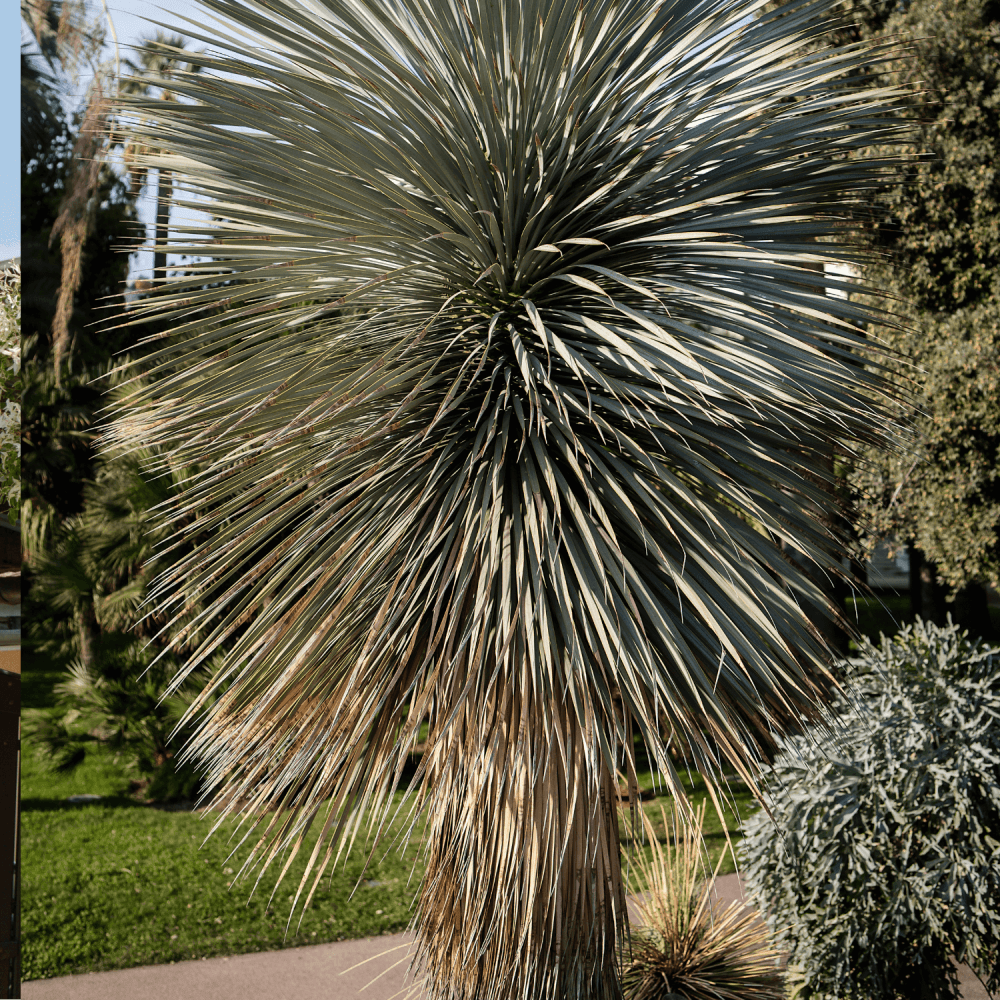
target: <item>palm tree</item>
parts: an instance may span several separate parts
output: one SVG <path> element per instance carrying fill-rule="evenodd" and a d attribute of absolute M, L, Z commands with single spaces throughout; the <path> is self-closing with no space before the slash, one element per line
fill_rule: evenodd
<path fill-rule="evenodd" d="M 160 102 L 176 100 L 170 85 L 171 77 L 179 71 L 196 72 L 196 67 L 189 63 L 185 64 L 178 57 L 185 45 L 185 39 L 178 35 L 168 37 L 160 30 L 154 37 L 145 39 L 137 49 L 137 59 L 126 58 L 123 62 L 130 75 L 121 78 L 120 91 L 127 95 L 155 96 Z M 166 261 L 169 236 L 170 208 L 173 196 L 173 173 L 161 165 L 157 170 L 156 206 L 153 271 L 154 284 L 166 279 Z M 158 150 L 154 147 L 136 148 L 133 143 L 125 143 L 124 160 L 130 171 L 133 194 L 137 194 L 146 182 L 148 173 L 148 157 L 156 157 Z"/>
<path fill-rule="evenodd" d="M 806 601 L 838 617 L 819 576 L 841 574 L 829 451 L 888 438 L 878 366 L 860 365 L 862 306 L 824 293 L 835 280 L 814 265 L 858 258 L 849 243 L 851 212 L 883 180 L 887 164 L 846 154 L 900 138 L 892 91 L 856 93 L 851 72 L 887 52 L 863 46 L 813 54 L 807 47 L 832 8 L 825 0 L 764 12 L 751 0 L 336 0 L 207 0 L 198 73 L 171 79 L 178 102 L 127 101 L 138 122 L 134 137 L 211 202 L 215 225 L 174 227 L 196 253 L 215 256 L 129 313 L 173 322 L 174 336 L 150 338 L 147 371 L 106 433 L 109 446 L 159 448 L 194 475 L 171 514 L 178 524 L 195 508 L 203 538 L 150 589 L 159 610 L 182 616 L 199 601 L 216 618 L 174 683 L 221 651 L 225 695 L 191 705 L 199 723 L 188 753 L 206 769 L 206 785 L 250 818 L 277 804 L 243 873 L 299 847 L 315 819 L 323 831 L 292 905 L 307 904 L 322 872 L 367 817 L 383 822 L 423 722 L 429 731 L 413 788 L 427 819 L 427 863 L 416 920 L 432 996 L 481 1000 L 619 996 L 616 948 L 626 928 L 616 812 L 618 773 L 635 783 L 634 738 L 642 739 L 673 790 L 680 788 L 666 744 L 675 740 L 709 777 L 727 760 L 753 787 L 779 736 L 815 717 L 833 683 L 829 649 L 803 610 Z M 223 267 L 237 282 L 207 283 Z"/>
<path fill-rule="evenodd" d="M 87 5 L 81 0 L 21 0 L 21 15 L 51 70 L 61 74 L 57 78 L 40 71 L 30 52 L 22 49 L 22 140 L 27 139 L 26 150 L 38 156 L 38 145 L 62 116 L 55 97 L 66 81 L 78 82 L 81 68 L 86 64 L 92 75 L 87 91 L 73 145 L 73 163 L 65 182 L 58 214 L 49 232 L 49 244 L 59 237 L 62 265 L 52 326 L 52 355 L 56 387 L 61 388 L 64 364 L 71 352 L 70 326 L 83 271 L 84 250 L 99 210 L 101 186 L 106 179 L 107 128 L 110 103 L 109 89 L 113 81 L 112 62 L 100 60 L 106 38 L 101 20 L 89 23 Z"/>
<path fill-rule="evenodd" d="M 155 520 L 155 506 L 169 495 L 175 483 L 161 476 L 149 481 L 139 473 L 135 456 L 117 461 L 109 457 L 97 468 L 95 481 L 83 484 L 83 511 L 63 520 L 48 506 L 27 501 L 25 513 L 24 538 L 25 562 L 32 575 L 33 597 L 37 606 L 72 621 L 72 636 L 69 644 L 86 670 L 97 669 L 97 649 L 103 636 L 115 632 L 128 633 L 141 627 L 146 618 L 139 611 L 151 575 L 151 552 L 164 533 Z M 49 641 L 56 631 L 52 622 L 38 622 Z"/>

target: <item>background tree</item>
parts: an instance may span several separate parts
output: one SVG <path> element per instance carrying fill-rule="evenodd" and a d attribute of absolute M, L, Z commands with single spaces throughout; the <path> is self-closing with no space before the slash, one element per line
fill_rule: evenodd
<path fill-rule="evenodd" d="M 81 512 L 85 482 L 94 476 L 92 422 L 103 393 L 92 381 L 109 367 L 110 354 L 125 347 L 130 338 L 110 331 L 96 332 L 93 323 L 102 316 L 102 298 L 120 293 L 127 275 L 128 261 L 118 250 L 122 228 L 134 218 L 134 204 L 127 187 L 106 164 L 102 167 L 86 238 L 79 257 L 79 283 L 73 292 L 73 308 L 67 327 L 70 349 L 60 361 L 64 377 L 57 378 L 54 320 L 66 273 L 61 249 L 51 238 L 74 177 L 72 160 L 82 116 L 67 120 L 60 96 L 67 86 L 64 65 L 71 65 L 72 44 L 59 42 L 59 19 L 49 7 L 47 17 L 36 31 L 41 53 L 47 53 L 52 74 L 42 80 L 30 50 L 23 53 L 22 68 L 27 80 L 21 94 L 28 103 L 43 104 L 42 110 L 22 116 L 24 168 L 22 176 L 23 307 L 22 312 L 23 375 L 22 444 L 23 490 L 28 512 L 45 523 L 47 540 L 59 538 L 63 523 Z M 53 623 L 52 609 L 33 602 L 31 566 L 25 566 L 26 619 L 49 636 L 65 635 L 80 654 L 89 656 L 87 623 L 92 617 L 83 606 L 90 600 L 86 588 L 77 595 L 74 610 Z M 38 13 L 37 5 L 26 4 L 22 11 L 26 17 Z"/>
<path fill-rule="evenodd" d="M 58 211 L 47 232 L 49 247 L 58 237 L 61 261 L 60 277 L 56 290 L 51 330 L 52 368 L 56 388 L 61 387 L 64 363 L 74 344 L 71 328 L 77 293 L 82 283 L 85 248 L 100 208 L 107 174 L 109 112 L 116 80 L 112 60 L 102 58 L 105 50 L 104 14 L 90 21 L 86 0 L 21 0 L 22 23 L 27 26 L 51 69 L 58 69 L 63 81 L 79 82 L 81 65 L 90 70 L 90 84 L 75 121 L 72 156 L 66 161 Z M 28 71 L 27 86 L 22 85 L 22 100 L 27 102 L 29 112 L 38 109 L 37 81 L 32 80 L 32 68 L 22 60 L 22 71 Z M 30 130 L 39 127 L 30 112 L 25 123 Z"/>
<path fill-rule="evenodd" d="M 97 330 L 93 323 L 104 316 L 107 297 L 121 294 L 128 271 L 128 258 L 117 252 L 135 215 L 134 200 L 124 183 L 100 157 L 92 191 L 84 196 L 74 158 L 80 151 L 80 131 L 94 123 L 94 115 L 86 110 L 95 97 L 90 93 L 80 109 L 68 117 L 60 100 L 76 72 L 78 50 L 92 55 L 98 40 L 86 36 L 88 22 L 79 7 L 24 2 L 21 15 L 39 44 L 39 55 L 22 52 L 22 97 L 27 107 L 22 115 L 22 216 L 24 389 L 23 450 L 25 496 L 67 516 L 78 512 L 82 503 L 82 482 L 92 475 L 90 423 L 102 393 L 91 381 L 108 368 L 110 357 L 130 344 L 132 334 L 112 329 Z M 84 224 L 82 241 L 69 260 L 55 237 L 67 222 L 67 204 L 83 197 L 83 210 L 72 225 Z M 51 71 L 44 80 L 37 62 L 44 56 Z"/>
<path fill-rule="evenodd" d="M 121 80 L 120 88 L 123 94 L 150 96 L 154 94 L 162 101 L 171 101 L 175 99 L 170 86 L 170 78 L 176 71 L 197 72 L 197 67 L 190 63 L 183 63 L 178 57 L 185 45 L 185 39 L 177 35 L 169 37 L 159 30 L 153 39 L 147 39 L 136 49 L 136 59 L 128 58 L 123 63 L 129 74 Z M 171 171 L 160 166 L 157 171 L 156 206 L 154 241 L 153 281 L 158 282 L 166 278 L 166 265 L 170 211 L 173 194 L 173 181 Z M 133 143 L 126 143 L 123 152 L 124 161 L 131 174 L 131 189 L 136 197 L 147 180 L 148 170 L 146 164 L 155 159 L 158 150 L 149 148 L 137 149 Z"/>
<path fill-rule="evenodd" d="M 141 455 L 107 455 L 98 463 L 94 482 L 84 483 L 82 511 L 66 519 L 27 504 L 23 526 L 24 548 L 32 582 L 34 648 L 66 666 L 67 677 L 57 688 L 57 708 L 27 733 L 34 744 L 44 749 L 58 770 L 70 770 L 83 761 L 88 747 L 99 744 L 109 747 L 135 771 L 138 785 L 153 799 L 191 798 L 200 781 L 192 764 L 177 767 L 176 755 L 188 732 L 173 732 L 196 691 L 192 685 L 163 702 L 161 695 L 178 666 L 176 660 L 156 660 L 165 643 L 155 641 L 164 618 L 146 615 L 143 605 L 157 549 L 162 549 L 166 532 L 156 516 L 156 508 L 180 489 L 185 470 L 174 476 L 147 477 L 140 469 Z"/>
<path fill-rule="evenodd" d="M 192 790 L 193 772 L 175 773 L 171 760 L 178 744 L 167 739 L 176 719 L 169 705 L 156 706 L 168 669 L 162 666 L 139 680 L 157 650 L 142 648 L 150 635 L 135 612 L 142 598 L 155 534 L 149 510 L 174 480 L 147 482 L 137 473 L 135 459 L 97 458 L 93 450 L 96 413 L 106 402 L 107 374 L 134 336 L 129 330 L 104 323 L 112 296 L 120 302 L 128 272 L 128 258 L 119 251 L 130 240 L 136 220 L 135 192 L 106 160 L 110 137 L 80 139 L 81 130 L 102 125 L 93 114 L 94 90 L 75 113 L 67 114 L 63 102 L 81 58 L 100 64 L 100 32 L 94 32 L 82 5 L 25 3 L 21 10 L 34 42 L 22 45 L 22 190 L 24 391 L 21 430 L 25 506 L 23 528 L 27 670 L 35 663 L 66 668 L 68 675 L 60 707 L 38 735 L 64 767 L 77 763 L 86 743 L 103 742 L 132 757 L 143 779 L 152 778 L 152 795 L 182 795 Z M 99 152 L 93 176 L 83 177 L 75 158 L 87 150 Z M 69 226 L 82 242 L 69 248 L 57 238 L 60 225 Z"/>
<path fill-rule="evenodd" d="M 618 996 L 616 948 L 625 920 L 615 803 L 619 771 L 635 784 L 634 734 L 678 788 L 661 732 L 682 743 L 709 778 L 726 758 L 753 785 L 777 738 L 815 715 L 833 683 L 828 648 L 801 608 L 809 600 L 835 617 L 838 610 L 784 545 L 832 576 L 841 572 L 829 459 L 833 445 L 882 444 L 881 378 L 857 363 L 866 308 L 824 294 L 832 282 L 815 264 L 856 259 L 856 250 L 832 242 L 884 167 L 846 154 L 895 137 L 890 93 L 859 101 L 848 75 L 881 56 L 871 47 L 815 58 L 803 50 L 828 2 L 787 7 L 778 17 L 751 18 L 753 3 L 530 2 L 297 4 L 206 0 L 205 7 L 234 30 L 205 30 L 211 52 L 191 55 L 203 72 L 174 75 L 175 103 L 137 95 L 124 102 L 141 163 L 182 172 L 219 221 L 175 226 L 172 233 L 221 261 L 242 283 L 207 288 L 202 264 L 137 304 L 137 313 L 171 323 L 172 335 L 149 340 L 144 381 L 126 398 L 106 443 L 195 469 L 168 514 L 191 547 L 149 590 L 157 606 L 178 623 L 174 643 L 190 642 L 198 602 L 215 617 L 173 683 L 222 654 L 211 680 L 231 685 L 209 709 L 196 698 L 191 758 L 207 767 L 207 786 L 250 815 L 277 804 L 255 858 L 267 865 L 321 816 L 324 835 L 295 896 L 307 899 L 338 844 L 346 848 L 369 806 L 383 818 L 423 722 L 429 723 L 416 804 L 428 812 L 428 861 L 418 917 L 434 995 L 509 999 Z"/>
<path fill-rule="evenodd" d="M 22 12 L 34 43 L 22 45 L 23 167 L 22 231 L 25 244 L 27 301 L 24 320 L 27 392 L 23 423 L 25 489 L 24 564 L 29 661 L 67 670 L 56 710 L 32 736 L 61 768 L 73 768 L 91 745 L 104 744 L 132 763 L 149 796 L 188 796 L 197 783 L 191 766 L 176 768 L 173 759 L 185 733 L 170 736 L 182 691 L 164 704 L 158 703 L 174 660 L 150 666 L 162 644 L 146 647 L 157 628 L 137 610 L 144 599 L 157 532 L 153 508 L 177 488 L 176 477 L 145 477 L 134 456 L 94 454 L 97 411 L 108 402 L 109 375 L 135 337 L 127 325 L 105 322 L 112 300 L 122 301 L 129 261 L 118 251 L 132 242 L 136 223 L 135 205 L 146 174 L 123 177 L 109 161 L 118 139 L 107 131 L 107 110 L 102 103 L 99 122 L 87 110 L 96 98 L 92 90 L 79 111 L 67 116 L 63 101 L 81 57 L 99 63 L 101 38 L 80 4 L 25 3 Z M 164 97 L 152 81 L 170 75 L 173 59 L 145 49 L 124 67 L 146 75 L 123 82 L 127 92 Z M 83 241 L 73 274 L 67 272 L 66 248 L 52 234 L 72 222 Z M 95 187 L 82 186 L 77 157 L 97 150 Z M 80 131 L 96 125 L 105 130 L 81 146 Z M 72 309 L 61 326 L 58 303 L 72 300 Z M 74 196 L 82 214 L 67 216 L 67 205 Z M 160 183 L 161 202 L 170 184 Z M 117 84 L 107 77 L 104 90 Z"/>
<path fill-rule="evenodd" d="M 859 39 L 892 35 L 906 40 L 906 53 L 872 78 L 879 83 L 911 82 L 925 89 L 927 104 L 912 113 L 918 124 L 917 145 L 902 181 L 877 199 L 864 237 L 868 246 L 884 255 L 884 263 L 871 268 L 867 278 L 897 298 L 898 328 L 878 331 L 909 361 L 896 365 L 897 380 L 915 389 L 917 412 L 900 411 L 915 435 L 908 450 L 868 452 L 869 465 L 858 468 L 854 480 L 866 496 L 861 507 L 875 534 L 912 539 L 925 560 L 922 614 L 941 620 L 946 609 L 940 598 L 945 584 L 957 599 L 949 609 L 976 635 L 992 634 L 982 584 L 1000 585 L 1000 5 L 992 0 L 915 0 L 907 3 L 851 4 Z"/>
<path fill-rule="evenodd" d="M 9 520 L 16 525 L 20 515 L 21 495 L 21 444 L 20 440 L 22 383 L 20 365 L 21 275 L 19 266 L 11 262 L 0 274 L 0 510 L 6 509 Z"/>
<path fill-rule="evenodd" d="M 56 80 L 54 76 L 40 67 L 38 56 L 22 41 L 20 53 L 21 101 L 21 163 L 22 171 L 36 158 L 41 149 L 57 131 L 61 117 L 58 95 L 55 88 Z"/>

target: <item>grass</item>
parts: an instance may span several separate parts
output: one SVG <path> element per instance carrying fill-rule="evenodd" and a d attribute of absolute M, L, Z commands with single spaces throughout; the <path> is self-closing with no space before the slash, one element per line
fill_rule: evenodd
<path fill-rule="evenodd" d="M 139 803 L 129 796 L 129 774 L 108 752 L 97 749 L 70 775 L 53 774 L 27 749 L 22 776 L 22 862 L 23 978 L 27 980 L 78 973 L 276 949 L 397 932 L 408 926 L 411 903 L 422 873 L 419 832 L 401 857 L 398 849 L 376 856 L 356 891 L 366 852 L 357 845 L 345 863 L 325 877 L 299 927 L 297 915 L 285 937 L 291 897 L 316 834 L 311 833 L 270 908 L 267 904 L 275 876 L 267 874 L 251 898 L 252 881 L 233 882 L 246 849 L 230 858 L 229 830 L 220 830 L 203 845 L 210 821 L 188 811 L 170 811 Z M 713 863 L 726 845 L 721 827 L 709 804 L 705 837 Z M 70 804 L 66 796 L 84 793 L 105 795 L 100 803 Z M 731 836 L 739 837 L 738 821 L 731 811 L 726 817 Z M 745 815 L 750 807 L 749 794 L 737 795 L 738 810 Z M 691 789 L 695 803 L 705 794 L 698 776 Z M 652 817 L 660 815 L 655 800 L 641 804 Z M 649 773 L 640 776 L 644 788 L 653 785 Z"/>
<path fill-rule="evenodd" d="M 422 873 L 419 832 L 403 853 L 379 851 L 361 879 L 365 851 L 356 846 L 346 862 L 325 878 L 299 925 L 297 913 L 285 936 L 291 900 L 316 833 L 312 832 L 271 905 L 267 906 L 276 870 L 266 876 L 251 898 L 252 880 L 234 882 L 246 849 L 231 857 L 233 821 L 203 844 L 211 822 L 190 811 L 172 811 L 138 803 L 127 795 L 128 776 L 110 755 L 92 751 L 72 776 L 57 776 L 46 773 L 28 752 L 25 756 L 22 809 L 22 901 L 23 979 L 28 980 L 85 972 L 275 949 L 396 932 L 405 928 L 410 918 L 410 904 Z M 98 803 L 70 804 L 65 796 L 82 792 L 107 795 Z"/>
<path fill-rule="evenodd" d="M 56 697 L 53 689 L 55 684 L 65 679 L 65 671 L 50 668 L 46 665 L 28 667 L 31 661 L 26 655 L 23 659 L 23 671 L 21 677 L 21 699 L 22 709 L 44 709 L 54 707 L 56 703 Z"/>
<path fill-rule="evenodd" d="M 41 760 L 29 739 L 24 739 L 21 772 L 21 805 L 22 813 L 61 807 L 69 796 L 88 793 L 117 798 L 128 797 L 131 777 L 122 763 L 116 760 L 112 754 L 96 748 L 90 751 L 85 761 L 73 771 L 65 774 L 57 773 Z M 22 731 L 27 732 L 34 721 L 43 711 L 36 708 L 21 708 Z"/>
<path fill-rule="evenodd" d="M 881 633 L 891 636 L 896 634 L 902 626 L 912 622 L 913 618 L 909 594 L 888 591 L 868 597 L 860 596 L 847 598 L 845 602 L 845 612 L 848 619 L 857 626 L 861 633 L 877 644 Z"/>
<path fill-rule="evenodd" d="M 359 840 L 347 861 L 325 876 L 300 924 L 301 903 L 285 935 L 292 899 L 317 831 L 311 831 L 273 902 L 268 902 L 281 861 L 280 857 L 251 896 L 254 880 L 233 881 L 248 850 L 230 842 L 234 820 L 204 843 L 212 821 L 187 809 L 159 808 L 137 800 L 130 790 L 136 776 L 112 752 L 97 746 L 90 748 L 84 761 L 70 773 L 56 773 L 25 740 L 21 774 L 22 976 L 25 980 L 276 949 L 397 932 L 408 926 L 411 902 L 422 876 L 420 828 L 402 855 L 397 848 L 383 858 L 396 828 L 364 872 L 367 846 Z M 22 684 L 22 719 L 26 730 L 55 704 L 52 687 L 65 676 L 38 657 L 26 658 Z M 99 803 L 73 804 L 67 798 L 81 793 L 103 796 Z"/>
<path fill-rule="evenodd" d="M 234 882 L 247 848 L 231 856 L 233 822 L 203 844 L 211 822 L 193 811 L 159 808 L 136 800 L 129 787 L 135 776 L 108 750 L 92 746 L 82 764 L 66 775 L 53 772 L 26 740 L 22 766 L 22 975 L 25 980 L 268 950 L 397 932 L 406 928 L 422 872 L 419 830 L 402 855 L 389 838 L 363 874 L 368 845 L 357 844 L 349 857 L 323 879 L 309 909 L 286 929 L 292 898 L 317 832 L 312 830 L 274 900 L 268 905 L 278 861 L 251 896 L 252 880 Z M 51 688 L 64 674 L 32 656 L 22 677 L 22 717 L 26 728 L 55 704 Z M 726 825 L 735 843 L 740 837 L 740 820 L 754 810 L 750 794 L 734 786 L 734 810 L 726 811 Z M 712 865 L 726 847 L 722 827 L 709 802 L 704 833 Z M 699 775 L 682 775 L 696 805 L 706 795 Z M 642 802 L 662 841 L 657 801 Z M 97 803 L 72 804 L 67 797 L 80 794 L 102 795 Z M 621 826 L 624 846 L 650 855 L 651 845 L 631 844 Z M 653 790 L 653 775 L 640 770 L 640 788 Z M 734 870 L 730 856 L 721 871 Z"/>
<path fill-rule="evenodd" d="M 914 617 L 909 594 L 892 591 L 883 591 L 868 597 L 848 597 L 845 602 L 845 611 L 849 620 L 856 624 L 860 632 L 876 645 L 879 644 L 881 634 L 892 637 L 905 625 L 913 623 Z M 990 605 L 988 610 L 993 627 L 1000 634 L 1000 607 Z M 850 645 L 852 656 L 857 652 L 857 645 L 852 641 Z"/>
<path fill-rule="evenodd" d="M 323 883 L 299 924 L 297 914 L 286 934 L 286 923 L 304 858 L 297 859 L 273 904 L 267 907 L 273 874 L 251 898 L 252 882 L 232 882 L 239 860 L 230 858 L 226 836 L 217 836 L 201 847 L 208 824 L 191 813 L 155 810 L 121 800 L 30 812 L 25 818 L 22 843 L 23 874 L 23 978 L 27 980 L 81 972 L 276 949 L 387 933 L 405 929 L 410 917 L 409 903 L 418 884 L 420 866 L 407 892 L 407 882 L 417 846 L 411 845 L 403 859 L 397 854 L 372 862 L 358 891 L 351 893 L 361 875 L 362 861 L 360 850 Z"/>
<path fill-rule="evenodd" d="M 742 838 L 742 823 L 760 808 L 743 782 L 731 780 L 729 789 L 722 787 L 724 828 L 700 774 L 687 772 L 678 769 L 690 802 L 696 809 L 706 802 L 705 818 L 703 832 L 706 864 L 712 870 L 722 857 L 719 874 L 732 874 L 736 869 L 732 853 L 728 848 L 726 833 L 735 849 Z M 652 844 L 630 837 L 625 821 L 626 813 L 619 816 L 619 833 L 624 853 L 623 863 L 632 869 L 637 855 L 648 863 L 652 860 L 653 852 Z M 659 843 L 668 847 L 668 857 L 672 849 L 668 844 L 667 831 L 662 821 L 660 806 L 663 802 L 670 814 L 670 806 L 661 795 L 641 802 L 641 808 L 651 822 Z M 637 774 L 640 790 L 656 791 L 652 773 L 645 771 Z"/>

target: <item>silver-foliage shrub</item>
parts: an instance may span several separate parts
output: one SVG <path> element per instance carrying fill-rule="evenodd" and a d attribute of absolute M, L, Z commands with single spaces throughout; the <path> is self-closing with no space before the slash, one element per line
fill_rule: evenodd
<path fill-rule="evenodd" d="M 971 640 L 954 625 L 943 628 L 919 620 L 895 637 L 867 647 L 847 667 L 849 683 L 828 729 L 816 728 L 786 741 L 769 777 L 774 823 L 763 811 L 748 821 L 743 845 L 746 878 L 780 944 L 803 974 L 801 996 L 817 1000 L 956 997 L 959 991 L 950 954 L 970 964 L 994 992 L 1000 987 L 1000 651 Z"/>

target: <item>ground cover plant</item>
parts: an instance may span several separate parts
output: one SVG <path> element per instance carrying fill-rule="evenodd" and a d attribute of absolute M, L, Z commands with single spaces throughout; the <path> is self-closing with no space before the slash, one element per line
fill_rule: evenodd
<path fill-rule="evenodd" d="M 125 384 L 103 443 L 124 453 L 149 448 L 150 472 L 189 469 L 185 488 L 162 508 L 173 558 L 148 593 L 175 650 L 192 643 L 172 684 L 205 667 L 212 675 L 191 707 L 189 757 L 204 766 L 206 787 L 250 818 L 282 805 L 259 850 L 270 864 L 333 802 L 327 850 L 299 880 L 304 903 L 361 818 L 390 804 L 423 724 L 429 727 L 415 789 L 427 822 L 428 863 L 418 902 L 418 938 L 431 996 L 477 1000 L 615 997 L 625 908 L 615 801 L 620 770 L 635 788 L 634 735 L 677 793 L 683 788 L 667 747 L 678 744 L 706 778 L 728 765 L 751 789 L 779 734 L 816 715 L 835 682 L 817 619 L 842 617 L 826 586 L 842 569 L 848 540 L 831 470 L 860 444 L 890 444 L 878 368 L 861 363 L 875 345 L 859 328 L 875 314 L 827 291 L 848 287 L 823 265 L 858 260 L 849 238 L 856 212 L 885 181 L 887 161 L 850 155 L 898 139 L 897 91 L 858 91 L 860 74 L 886 55 L 875 46 L 811 52 L 835 5 L 829 0 L 790 3 L 772 12 L 757 0 L 328 0 L 205 0 L 188 33 L 203 52 L 150 42 L 151 50 L 191 65 L 122 98 L 116 112 L 137 166 L 166 171 L 212 221 L 179 221 L 153 251 L 207 257 L 130 303 L 126 322 L 157 321 L 140 349 L 142 379 Z"/>
<path fill-rule="evenodd" d="M 849 697 L 840 700 L 832 734 L 818 729 L 788 740 L 769 780 L 774 820 L 759 812 L 746 825 L 744 875 L 800 976 L 799 996 L 820 1000 L 893 1000 L 905 996 L 939 1000 L 958 996 L 951 954 L 970 966 L 996 991 L 1000 985 L 1000 651 L 972 641 L 954 625 L 943 628 L 919 620 L 896 636 L 866 648 L 850 669 Z"/>

